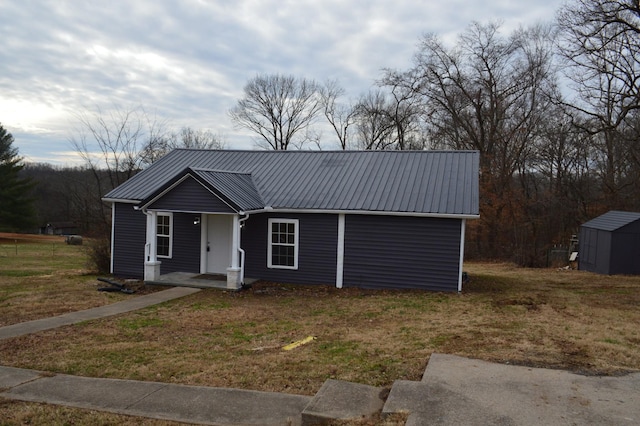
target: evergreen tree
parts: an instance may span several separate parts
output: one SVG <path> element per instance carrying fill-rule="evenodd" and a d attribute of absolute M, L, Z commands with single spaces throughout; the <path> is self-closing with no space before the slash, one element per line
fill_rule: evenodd
<path fill-rule="evenodd" d="M 17 231 L 26 230 L 34 225 L 34 213 L 30 193 L 34 184 L 28 179 L 21 178 L 19 175 L 23 167 L 22 160 L 18 155 L 18 149 L 12 146 L 14 138 L 0 123 L 0 231 Z"/>

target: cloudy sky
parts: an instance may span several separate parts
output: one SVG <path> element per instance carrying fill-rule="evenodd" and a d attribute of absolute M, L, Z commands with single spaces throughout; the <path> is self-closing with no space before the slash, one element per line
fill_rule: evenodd
<path fill-rule="evenodd" d="M 383 68 L 408 68 L 420 35 L 433 32 L 450 42 L 473 21 L 501 20 L 505 34 L 519 26 L 551 21 L 563 0 L 539 0 L 532 2 L 509 0 L 295 0 L 97 0 L 1 0 L 0 8 L 0 123 L 14 135 L 16 147 L 27 161 L 71 165 L 78 161 L 68 141 L 77 131 L 77 114 L 98 109 L 106 113 L 112 108 L 131 109 L 140 106 L 172 128 L 189 126 L 195 129 L 208 129 L 222 136 L 228 148 L 251 149 L 255 146 L 251 133 L 233 126 L 226 112 L 241 98 L 244 84 L 258 74 L 288 74 L 318 80 L 337 79 L 352 99 L 366 92 L 380 76 Z M 333 148 L 333 136 L 326 132 L 326 147 Z"/>

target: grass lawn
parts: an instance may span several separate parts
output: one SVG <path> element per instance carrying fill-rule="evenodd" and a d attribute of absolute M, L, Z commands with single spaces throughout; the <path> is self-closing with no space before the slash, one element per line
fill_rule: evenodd
<path fill-rule="evenodd" d="M 640 277 L 598 275 L 570 270 L 517 268 L 506 264 L 468 263 L 464 266 L 471 279 L 461 295 L 412 291 L 373 291 L 310 286 L 295 286 L 261 282 L 249 290 L 236 293 L 208 289 L 188 297 L 127 314 L 12 339 L 0 342 L 0 365 L 12 366 L 79 375 L 228 387 L 313 395 L 328 377 L 389 388 L 396 379 L 419 380 L 432 352 L 447 353 L 505 363 L 566 369 L 585 374 L 619 374 L 640 369 Z M 14 316 L 25 318 L 59 310 L 58 300 L 65 300 L 70 310 L 81 305 L 94 306 L 134 296 L 96 292 L 94 277 L 83 275 L 83 251 L 77 247 L 66 247 L 70 254 L 67 262 L 43 255 L 39 263 L 24 270 L 48 274 L 27 276 L 3 271 L 20 271 L 19 266 L 4 267 L 11 261 L 18 265 L 29 263 L 11 259 L 0 250 L 0 325 L 16 322 Z M 282 351 L 282 345 L 313 335 L 315 340 L 290 351 Z"/>

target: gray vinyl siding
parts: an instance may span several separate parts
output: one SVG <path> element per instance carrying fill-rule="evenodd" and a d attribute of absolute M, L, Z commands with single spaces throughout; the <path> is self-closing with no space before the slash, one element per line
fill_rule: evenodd
<path fill-rule="evenodd" d="M 345 219 L 345 245 L 343 286 L 379 289 L 421 289 L 437 291 L 457 291 L 459 275 L 461 220 L 455 219 L 429 218 L 390 216 L 373 216 L 347 215 Z"/>
<path fill-rule="evenodd" d="M 139 279 L 143 278 L 144 272 L 144 254 L 146 239 L 146 217 L 142 212 L 135 210 L 132 204 L 114 203 L 113 208 L 115 209 L 113 243 L 113 274 L 118 277 L 135 278 Z"/>
<path fill-rule="evenodd" d="M 158 210 L 192 212 L 214 212 L 235 213 L 232 209 L 219 198 L 201 185 L 192 178 L 189 177 L 179 184 L 150 205 L 147 209 Z"/>
<path fill-rule="evenodd" d="M 200 226 L 193 223 L 195 215 L 183 213 L 173 213 L 173 237 L 172 241 L 173 245 L 171 258 L 158 258 L 161 262 L 161 274 L 166 274 L 172 272 L 185 272 L 200 273 L 201 247 L 201 241 Z"/>
<path fill-rule="evenodd" d="M 246 253 L 245 270 L 245 276 L 286 283 L 303 284 L 318 284 L 335 285 L 336 275 L 337 249 L 337 215 L 329 214 L 258 214 L 250 216 L 242 230 L 241 239 L 241 244 Z M 293 219 L 299 219 L 299 243 L 298 266 L 297 270 L 267 268 L 268 238 L 268 218 Z"/>

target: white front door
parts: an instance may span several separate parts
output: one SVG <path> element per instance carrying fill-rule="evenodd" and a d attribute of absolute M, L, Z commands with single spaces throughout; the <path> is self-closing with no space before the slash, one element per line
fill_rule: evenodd
<path fill-rule="evenodd" d="M 207 215 L 207 273 L 212 273 L 227 274 L 227 268 L 231 266 L 233 215 Z"/>

